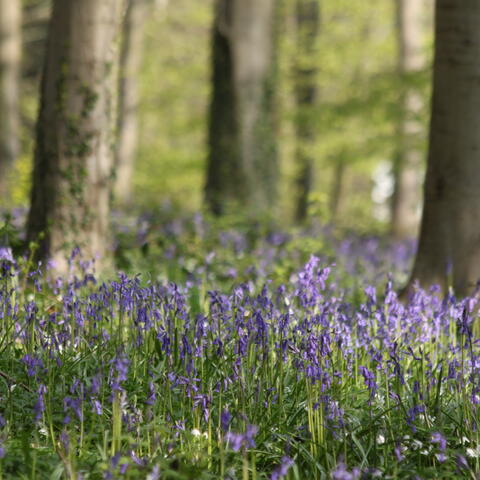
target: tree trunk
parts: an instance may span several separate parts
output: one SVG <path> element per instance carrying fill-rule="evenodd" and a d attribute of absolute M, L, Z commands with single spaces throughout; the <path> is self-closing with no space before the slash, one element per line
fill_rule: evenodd
<path fill-rule="evenodd" d="M 213 88 L 209 124 L 209 152 L 206 188 L 206 200 L 209 207 L 216 215 L 240 207 L 250 213 L 266 212 L 271 209 L 275 196 L 277 172 L 276 150 L 273 120 L 274 72 L 275 65 L 274 36 L 275 0 L 216 0 L 213 32 Z"/>
<path fill-rule="evenodd" d="M 21 52 L 21 0 L 0 0 L 0 202 L 5 204 L 7 200 L 8 175 L 13 164 L 19 154 L 19 95 Z"/>
<path fill-rule="evenodd" d="M 132 192 L 132 179 L 138 142 L 138 119 L 137 112 L 139 99 L 138 84 L 138 78 L 142 60 L 144 32 L 144 28 L 148 12 L 148 0 L 128 0 L 127 8 L 124 20 L 122 44 L 120 59 L 120 71 L 118 113 L 116 153 L 116 168 L 115 197 L 121 205 L 130 203 Z"/>
<path fill-rule="evenodd" d="M 410 84 L 401 95 L 401 113 L 397 129 L 398 149 L 394 165 L 394 190 L 392 198 L 392 207 L 391 230 L 394 237 L 401 238 L 415 235 L 418 228 L 418 211 L 420 202 L 421 184 L 420 173 L 422 169 L 422 153 L 415 144 L 417 137 L 421 134 L 422 126 L 416 118 L 422 107 L 422 97 Z M 422 36 L 422 15 L 423 3 L 418 0 L 397 0 L 397 39 L 399 51 L 398 60 L 398 71 L 400 76 L 408 79 L 408 75 L 420 71 L 425 65 Z"/>
<path fill-rule="evenodd" d="M 67 268 L 65 257 L 74 247 L 79 247 L 86 258 L 99 257 L 102 264 L 108 263 L 109 249 L 109 221 L 113 152 L 112 148 L 116 106 L 117 64 L 118 37 L 123 9 L 121 0 L 54 0 L 41 89 L 41 100 L 38 120 L 31 204 L 28 220 L 28 240 L 39 240 L 39 258 L 52 258 L 59 272 L 64 272 Z"/>
<path fill-rule="evenodd" d="M 297 190 L 296 221 L 300 223 L 306 220 L 308 209 L 308 201 L 313 183 L 313 177 L 314 171 L 313 167 L 312 148 L 315 137 L 315 129 L 313 120 L 315 103 L 317 98 L 316 76 L 317 72 L 315 54 L 316 41 L 318 35 L 320 18 L 319 5 L 319 0 L 297 0 L 296 6 L 297 26 L 297 62 L 295 70 L 295 87 L 297 110 L 296 133 L 297 138 L 296 161 L 298 167 Z"/>
<path fill-rule="evenodd" d="M 445 289 L 452 278 L 455 291 L 460 295 L 471 293 L 480 277 L 480 134 L 480 37 L 480 3 L 476 0 L 437 0 L 435 17 L 436 31 L 431 130 L 426 182 L 424 190 L 424 206 L 418 251 L 410 284 L 417 278 L 423 287 L 436 283 Z"/>
<path fill-rule="evenodd" d="M 332 224 L 337 221 L 342 211 L 343 204 L 344 190 L 345 169 L 346 167 L 344 161 L 339 160 L 335 163 L 331 187 L 330 198 L 330 220 Z"/>

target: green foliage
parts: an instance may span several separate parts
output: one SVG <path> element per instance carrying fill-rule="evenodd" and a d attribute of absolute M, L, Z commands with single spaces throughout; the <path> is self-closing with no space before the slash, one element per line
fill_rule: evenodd
<path fill-rule="evenodd" d="M 136 201 L 141 205 L 158 205 L 167 199 L 187 209 L 198 209 L 203 199 L 204 172 L 206 153 L 207 107 L 209 99 L 210 62 L 209 44 L 214 2 L 206 1 L 178 0 L 164 8 L 157 8 L 146 27 L 146 35 L 144 65 L 141 77 L 142 95 L 140 109 L 140 148 L 134 180 Z"/>
<path fill-rule="evenodd" d="M 396 126 L 401 112 L 399 99 L 406 88 L 416 87 L 423 99 L 423 109 L 418 120 L 425 127 L 415 141 L 418 149 L 425 150 L 430 76 L 429 64 L 421 74 L 400 78 L 397 72 L 397 49 L 395 31 L 395 2 L 380 0 L 368 3 L 343 0 L 322 0 L 320 34 L 312 55 L 304 58 L 297 58 L 294 0 L 284 0 L 281 13 L 279 32 L 279 88 L 276 94 L 277 127 L 281 159 L 279 209 L 284 219 L 292 218 L 294 206 L 294 185 L 297 169 L 295 162 L 296 145 L 294 124 L 298 118 L 293 99 L 294 63 L 318 66 L 317 82 L 319 93 L 318 105 L 308 111 L 309 122 L 313 120 L 317 134 L 311 152 L 315 159 L 315 181 L 310 214 L 326 222 L 332 217 L 329 210 L 333 172 L 339 162 L 345 165 L 344 190 L 346 197 L 337 222 L 344 225 L 363 227 L 380 225 L 374 219 L 371 191 L 372 183 L 371 176 L 380 162 L 392 162 L 396 148 Z M 145 28 L 145 51 L 141 76 L 141 100 L 139 110 L 140 142 L 134 178 L 135 203 L 151 208 L 168 201 L 191 212 L 202 206 L 205 175 L 207 117 L 210 89 L 210 48 L 213 1 L 177 0 L 173 2 L 152 2 L 150 18 Z M 33 132 L 37 105 L 36 101 L 40 64 L 27 54 L 28 69 L 26 73 L 22 105 L 25 122 L 23 153 L 14 173 L 12 203 L 27 205 Z M 29 43 L 31 36 L 36 35 L 35 50 L 45 41 L 45 0 L 28 0 L 27 11 L 32 19 L 26 23 L 25 30 Z M 432 50 L 431 12 L 425 7 L 425 51 Z"/>
<path fill-rule="evenodd" d="M 405 89 L 414 87 L 421 94 L 423 107 L 419 120 L 423 128 L 414 147 L 425 150 L 428 121 L 430 73 L 428 62 L 423 73 L 401 78 L 397 71 L 398 46 L 395 34 L 395 3 L 378 0 L 371 2 L 352 2 L 345 0 L 321 0 L 321 27 L 315 56 L 301 59 L 303 65 L 316 65 L 318 69 L 317 80 L 319 91 L 319 100 L 314 110 L 309 113 L 310 120 L 315 122 L 317 134 L 312 153 L 316 160 L 315 197 L 330 192 L 336 165 L 342 162 L 346 173 L 343 181 L 344 205 L 336 222 L 347 226 L 364 228 L 367 223 L 375 227 L 371 194 L 372 175 L 380 162 L 393 162 L 397 145 L 396 130 L 402 110 L 400 100 Z M 288 92 L 292 90 L 294 70 L 291 63 L 296 60 L 295 25 L 289 20 L 285 30 L 283 63 L 284 89 L 283 99 L 285 121 L 293 122 L 297 114 L 294 104 L 288 100 Z M 284 161 L 288 195 L 293 195 L 287 185 L 293 185 L 297 171 L 292 163 L 294 149 L 288 144 L 294 141 L 294 130 L 288 129 L 284 139 Z M 428 28 L 431 12 L 425 8 L 425 50 L 430 53 L 432 36 Z M 295 2 L 291 0 L 287 9 L 287 20 L 292 17 Z M 323 221 L 330 218 L 329 212 L 324 210 Z"/>

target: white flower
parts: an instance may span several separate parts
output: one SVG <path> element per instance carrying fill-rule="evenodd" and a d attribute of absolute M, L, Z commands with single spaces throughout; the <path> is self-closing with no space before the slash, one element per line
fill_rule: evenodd
<path fill-rule="evenodd" d="M 425 413 L 424 416 L 421 417 L 422 420 L 427 422 L 428 423 L 434 423 L 436 419 L 436 417 L 434 416 L 432 416 L 427 413 Z"/>
<path fill-rule="evenodd" d="M 193 429 L 191 432 L 193 436 L 197 437 L 201 436 L 201 432 L 197 429 Z"/>
<path fill-rule="evenodd" d="M 415 438 L 412 442 L 411 446 L 413 450 L 417 450 L 423 447 L 423 443 L 420 441 L 416 439 Z"/>
<path fill-rule="evenodd" d="M 378 435 L 376 440 L 378 445 L 381 445 L 385 443 L 385 437 L 381 434 Z"/>
<path fill-rule="evenodd" d="M 476 447 L 478 448 L 468 448 L 466 449 L 466 453 L 468 457 L 477 458 L 480 456 L 480 447 Z"/>
<path fill-rule="evenodd" d="M 432 449 L 432 447 L 430 444 L 428 447 L 420 451 L 420 454 L 423 455 L 429 455 Z"/>

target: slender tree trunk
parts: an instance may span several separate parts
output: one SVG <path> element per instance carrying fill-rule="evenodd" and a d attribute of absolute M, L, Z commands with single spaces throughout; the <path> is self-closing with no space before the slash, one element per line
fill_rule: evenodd
<path fill-rule="evenodd" d="M 122 46 L 120 58 L 120 73 L 117 132 L 115 197 L 122 204 L 127 204 L 131 201 L 132 189 L 132 178 L 134 170 L 134 165 L 138 142 L 138 117 L 137 112 L 139 99 L 138 84 L 138 77 L 142 61 L 144 30 L 148 12 L 148 0 L 128 0 L 127 8 L 124 20 Z"/>
<path fill-rule="evenodd" d="M 19 95 L 21 52 L 21 0 L 0 0 L 0 203 L 6 203 L 7 197 L 8 173 L 19 154 Z"/>
<path fill-rule="evenodd" d="M 122 0 L 54 0 L 41 89 L 41 102 L 38 120 L 31 204 L 28 220 L 28 240 L 39 240 L 39 258 L 53 258 L 60 273 L 68 268 L 64 257 L 75 247 L 80 247 L 85 257 L 99 256 L 102 263 L 107 262 L 109 251 L 109 219 L 112 171 L 114 158 L 112 145 L 116 106 L 117 64 L 117 46 L 123 8 Z"/>
<path fill-rule="evenodd" d="M 338 219 L 342 209 L 344 193 L 345 164 L 345 163 L 340 160 L 336 162 L 334 169 L 330 197 L 330 208 L 331 222 L 333 223 Z"/>
<path fill-rule="evenodd" d="M 274 36 L 275 0 L 217 0 L 215 6 L 215 18 L 213 30 L 213 89 L 210 109 L 209 132 L 209 152 L 206 188 L 206 200 L 209 207 L 216 215 L 237 207 L 245 209 L 250 213 L 270 210 L 275 199 L 277 173 L 276 150 L 273 122 L 274 71 L 275 65 Z"/>
<path fill-rule="evenodd" d="M 415 144 L 417 137 L 421 134 L 422 126 L 416 118 L 422 107 L 422 99 L 420 93 L 410 86 L 403 91 L 401 102 L 401 114 L 397 130 L 397 154 L 394 165 L 394 190 L 392 198 L 392 211 L 391 228 L 393 236 L 400 238 L 414 235 L 418 228 L 418 212 L 421 199 L 421 189 L 422 153 Z M 405 77 L 421 70 L 425 64 L 422 36 L 422 16 L 423 2 L 416 0 L 396 0 L 397 6 L 397 40 L 399 52 L 398 59 L 398 71 L 401 76 Z"/>
<path fill-rule="evenodd" d="M 297 0 L 296 4 L 297 24 L 297 62 L 295 75 L 296 89 L 297 117 L 296 125 L 297 143 L 296 158 L 298 167 L 296 221 L 300 223 L 306 220 L 308 209 L 308 199 L 312 188 L 314 171 L 313 167 L 312 148 L 315 137 L 315 129 L 313 121 L 313 110 L 317 97 L 316 76 L 317 72 L 315 54 L 316 41 L 318 35 L 320 19 L 319 0 Z"/>
<path fill-rule="evenodd" d="M 445 288 L 452 281 L 456 292 L 461 295 L 471 293 L 480 277 L 480 58 L 480 5 L 477 0 L 436 0 L 436 30 L 432 110 L 430 130 L 430 145 L 426 181 L 424 191 L 424 206 L 418 251 L 410 284 L 417 279 L 423 287 L 436 283 Z"/>

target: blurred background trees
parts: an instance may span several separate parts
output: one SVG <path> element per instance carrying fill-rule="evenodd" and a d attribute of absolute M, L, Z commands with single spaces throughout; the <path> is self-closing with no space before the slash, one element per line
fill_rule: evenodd
<path fill-rule="evenodd" d="M 166 202 L 184 209 L 197 210 L 203 206 L 205 184 L 208 198 L 221 189 L 232 191 L 247 183 L 256 194 L 262 190 L 262 177 L 271 177 L 268 191 L 277 193 L 277 200 L 267 200 L 278 209 L 283 220 L 305 217 L 326 222 L 333 219 L 340 226 L 388 231 L 397 208 L 391 208 L 393 190 L 400 192 L 409 170 L 399 168 L 416 157 L 415 189 L 421 182 L 428 121 L 429 76 L 432 36 L 432 1 L 426 0 L 416 2 L 375 0 L 369 4 L 344 0 L 283 0 L 272 5 L 268 25 L 270 82 L 275 80 L 275 88 L 268 87 L 264 96 L 270 134 L 262 133 L 261 148 L 267 150 L 272 161 L 263 175 L 257 170 L 251 181 L 238 182 L 221 173 L 221 167 L 208 169 L 208 165 L 233 160 L 220 153 L 222 135 L 212 133 L 217 128 L 228 130 L 229 121 L 216 120 L 235 113 L 226 108 L 226 99 L 219 100 L 221 81 L 211 81 L 221 73 L 218 55 L 226 33 L 218 23 L 220 9 L 233 8 L 235 2 L 180 0 L 174 2 L 138 0 L 130 2 L 126 12 L 122 45 L 120 90 L 116 148 L 116 200 L 118 205 L 127 202 L 139 208 L 157 206 Z M 50 0 L 23 0 L 24 57 L 22 70 L 20 111 L 21 121 L 20 140 L 21 150 L 14 168 L 8 205 L 28 205 L 34 143 L 32 139 L 38 103 L 38 86 L 51 6 Z M 402 4 L 415 9 L 413 21 L 400 22 Z M 408 66 L 407 55 L 415 56 L 414 67 Z M 402 34 L 402 25 L 409 24 L 409 31 Z M 403 129 L 413 129 L 413 133 L 399 134 Z M 274 94 L 273 109 L 267 105 Z M 223 107 L 228 113 L 213 113 Z M 415 214 L 418 218 L 418 203 L 415 199 Z"/>
<path fill-rule="evenodd" d="M 207 210 L 215 214 L 245 213 L 249 216 L 273 218 L 284 226 L 294 222 L 334 224 L 336 228 L 391 233 L 397 239 L 414 235 L 418 225 L 428 129 L 433 35 L 433 0 L 373 0 L 369 3 L 346 0 L 268 0 L 260 2 L 233 0 L 175 0 L 115 0 L 115 8 L 97 15 L 91 4 L 92 22 L 86 22 L 93 33 L 87 38 L 69 12 L 58 18 L 58 3 L 47 0 L 24 0 L 15 7 L 16 2 L 2 0 L 0 24 L 1 131 L 0 183 L 4 192 L 3 207 L 30 206 L 29 239 L 44 231 L 43 250 L 51 253 L 53 244 L 81 242 L 98 247 L 107 236 L 109 208 L 136 210 L 157 209 L 168 204 L 179 211 Z M 77 165 L 75 187 L 69 187 L 68 165 Z M 91 229 L 73 224 L 79 221 L 92 225 L 101 222 Z M 47 41 L 48 22 L 51 17 L 51 34 Z M 41 90 L 38 84 L 43 70 L 44 80 Z M 113 27 L 122 19 L 122 31 Z M 24 54 L 20 64 L 20 43 Z M 84 212 L 79 205 L 90 205 Z"/>
<path fill-rule="evenodd" d="M 316 134 L 315 115 L 315 108 L 317 104 L 318 90 L 317 85 L 318 63 L 311 60 L 316 57 L 317 40 L 320 24 L 320 3 L 316 0 L 297 0 L 296 7 L 296 26 L 297 48 L 295 56 L 296 64 L 294 73 L 295 85 L 295 95 L 297 114 L 295 125 L 296 131 L 296 158 L 298 173 L 297 183 L 298 187 L 295 218 L 297 222 L 302 223 L 307 218 L 310 195 L 314 184 L 314 163 L 315 159 L 312 149 L 315 143 Z"/>
<path fill-rule="evenodd" d="M 118 99 L 117 130 L 117 139 L 115 149 L 115 197 L 119 203 L 125 205 L 131 202 L 133 182 L 132 177 L 134 173 L 135 159 L 137 153 L 139 134 L 138 118 L 139 98 L 139 84 L 140 70 L 142 65 L 144 45 L 145 27 L 151 5 L 150 0 L 127 0 L 126 9 L 123 20 L 120 57 Z"/>

